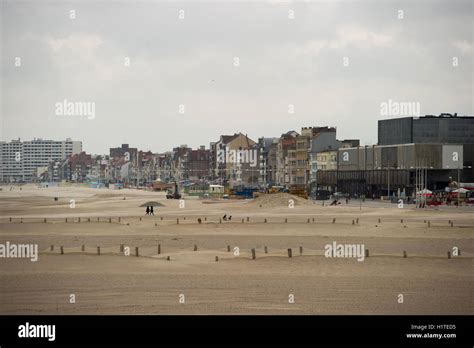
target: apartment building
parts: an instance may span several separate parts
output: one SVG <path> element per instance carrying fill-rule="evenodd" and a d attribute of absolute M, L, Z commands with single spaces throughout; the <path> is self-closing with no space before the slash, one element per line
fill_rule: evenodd
<path fill-rule="evenodd" d="M 28 182 L 35 181 L 37 177 L 37 169 L 41 167 L 48 167 L 51 162 L 60 162 L 72 155 L 79 154 L 82 150 L 82 142 L 78 141 L 74 141 L 69 138 L 63 141 L 45 140 L 39 138 L 29 141 L 13 140 L 10 142 L 0 142 L 0 181 L 5 182 Z"/>

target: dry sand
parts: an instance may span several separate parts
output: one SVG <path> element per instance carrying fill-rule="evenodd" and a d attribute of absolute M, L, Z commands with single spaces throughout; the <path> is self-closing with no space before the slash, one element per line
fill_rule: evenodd
<path fill-rule="evenodd" d="M 473 305 L 474 207 L 467 207 L 417 211 L 410 206 L 399 210 L 395 204 L 366 201 L 360 211 L 359 202 L 353 201 L 348 205 L 332 207 L 295 198 L 295 208 L 288 208 L 289 194 L 268 195 L 255 200 L 205 204 L 197 199 L 186 199 L 183 209 L 176 200 L 166 200 L 163 193 L 132 190 L 91 189 L 74 187 L 44 188 L 27 185 L 10 191 L 6 185 L 0 193 L 0 243 L 38 243 L 40 252 L 37 263 L 26 259 L 0 259 L 0 314 L 383 314 L 473 314 Z M 324 246 L 334 241 L 341 243 L 361 243 L 370 251 L 370 256 L 361 263 L 351 258 L 324 258 Z M 144 216 L 144 208 L 138 206 L 148 201 L 158 201 L 165 206 L 155 208 L 155 216 Z M 455 246 L 461 250 L 461 256 L 447 258 L 447 253 Z M 131 255 L 127 256 L 120 252 L 120 244 L 130 247 Z M 219 221 L 224 214 L 232 215 L 232 221 Z M 76 294 L 76 304 L 69 303 L 69 294 Z M 185 294 L 185 303 L 179 303 L 179 294 Z M 295 303 L 288 303 L 289 293 L 294 295 Z M 256 250 L 256 261 L 251 258 L 251 248 Z M 398 303 L 398 294 L 403 294 L 404 303 Z M 293 258 L 287 256 L 287 248 L 292 248 Z M 239 257 L 233 254 L 234 247 L 239 247 Z M 135 247 L 139 248 L 140 257 L 135 257 Z M 157 254 L 157 244 L 161 244 L 161 255 Z M 75 208 L 70 208 L 70 200 L 75 200 Z M 64 246 L 64 255 L 60 255 L 60 246 Z M 450 227 L 448 220 L 454 220 L 454 227 Z M 97 255 L 97 246 L 101 247 L 101 255 Z M 299 254 L 299 246 L 303 246 L 303 255 Z M 403 251 L 407 251 L 408 258 L 403 258 Z"/>

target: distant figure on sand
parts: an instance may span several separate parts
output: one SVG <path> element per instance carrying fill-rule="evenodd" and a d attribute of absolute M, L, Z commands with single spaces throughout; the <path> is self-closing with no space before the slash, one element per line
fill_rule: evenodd
<path fill-rule="evenodd" d="M 225 214 L 222 219 L 225 221 L 227 220 L 227 214 Z"/>
<path fill-rule="evenodd" d="M 229 216 L 228 220 L 231 221 L 232 216 Z"/>
<path fill-rule="evenodd" d="M 150 213 L 150 209 L 148 205 L 146 208 L 146 215 L 149 215 Z"/>
<path fill-rule="evenodd" d="M 152 205 L 150 208 L 150 215 L 153 215 L 154 217 L 154 210 Z"/>

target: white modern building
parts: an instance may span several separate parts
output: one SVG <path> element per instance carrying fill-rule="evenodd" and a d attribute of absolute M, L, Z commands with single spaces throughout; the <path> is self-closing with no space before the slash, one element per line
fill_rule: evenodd
<path fill-rule="evenodd" d="M 69 138 L 62 141 L 36 139 L 29 141 L 13 140 L 10 142 L 0 141 L 0 182 L 29 182 L 35 180 L 37 173 L 37 168 L 48 166 L 50 162 L 63 160 L 74 154 L 79 154 L 82 150 L 82 142 L 78 141 L 73 141 Z"/>

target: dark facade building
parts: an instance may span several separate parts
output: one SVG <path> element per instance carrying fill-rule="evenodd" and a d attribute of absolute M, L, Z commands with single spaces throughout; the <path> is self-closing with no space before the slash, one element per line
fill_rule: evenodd
<path fill-rule="evenodd" d="M 209 178 L 210 174 L 210 157 L 211 151 L 203 146 L 198 149 L 188 152 L 187 173 L 189 179 L 197 180 L 198 179 L 205 179 Z"/>
<path fill-rule="evenodd" d="M 91 154 L 86 154 L 85 152 L 81 152 L 81 153 L 70 156 L 68 160 L 69 162 L 69 174 L 67 178 L 73 180 L 77 182 L 85 182 L 88 176 L 91 172 L 92 165 L 93 163 Z"/>
<path fill-rule="evenodd" d="M 474 182 L 474 117 L 445 114 L 438 116 L 408 117 L 385 120 L 378 121 L 378 145 L 370 146 L 361 146 L 339 149 L 337 155 L 337 170 L 318 170 L 316 180 L 318 187 L 329 187 L 333 190 L 353 194 L 370 196 L 397 195 L 402 192 L 406 195 L 412 195 L 416 189 L 415 185 L 417 169 L 422 168 L 426 169 L 426 188 L 437 191 L 443 191 L 452 180 L 464 183 Z"/>
<path fill-rule="evenodd" d="M 137 148 L 131 148 L 130 149 L 129 144 L 122 144 L 121 147 L 114 148 L 110 148 L 110 157 L 115 158 L 123 157 L 127 157 L 129 162 L 136 163 L 137 159 L 138 152 Z"/>
<path fill-rule="evenodd" d="M 438 116 L 427 115 L 420 117 L 410 117 L 382 120 L 378 120 L 378 145 L 388 145 L 414 143 L 429 143 L 452 144 L 474 144 L 474 116 L 460 116 L 448 114 L 442 114 Z"/>

